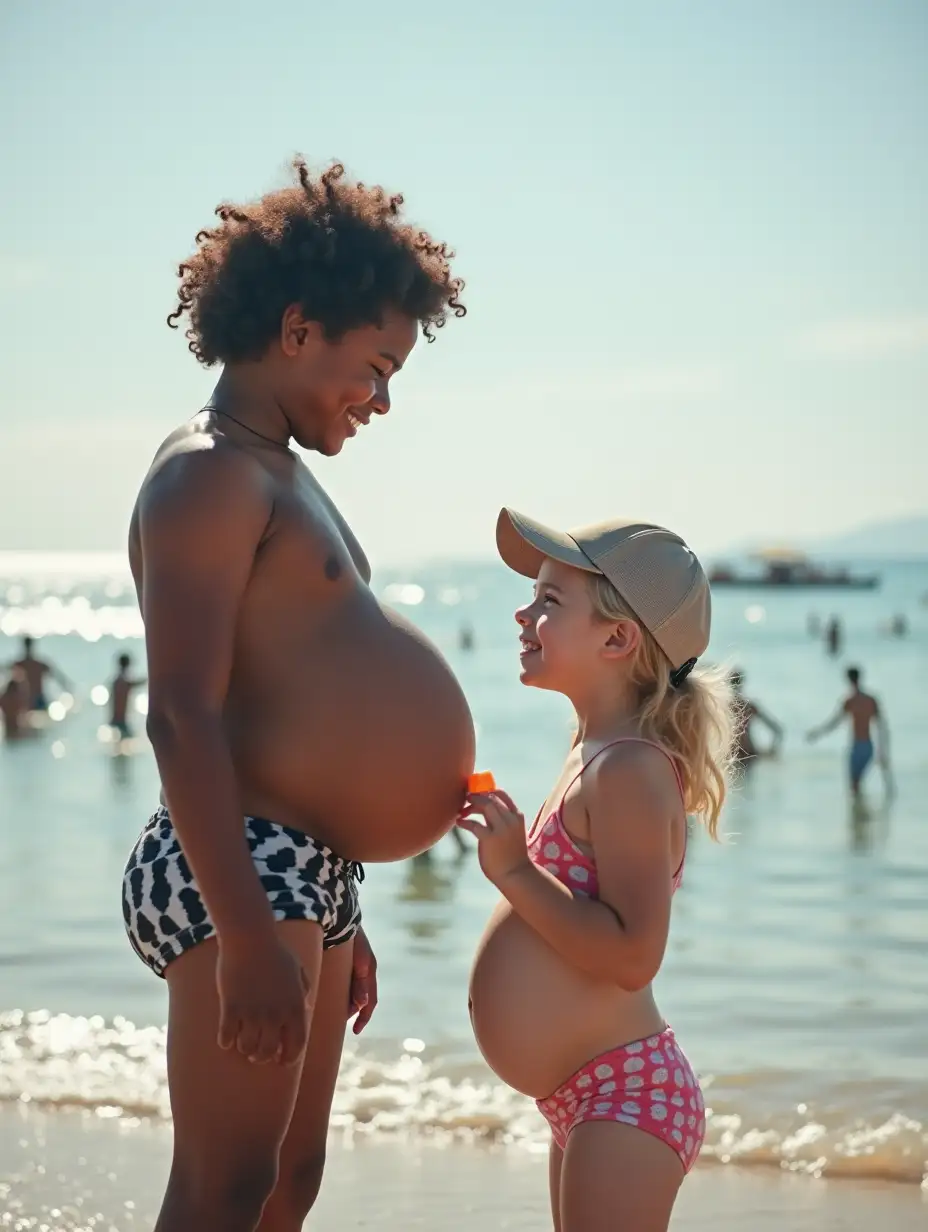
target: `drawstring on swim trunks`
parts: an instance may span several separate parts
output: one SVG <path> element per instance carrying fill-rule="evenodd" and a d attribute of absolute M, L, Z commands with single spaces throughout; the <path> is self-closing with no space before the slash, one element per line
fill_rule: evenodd
<path fill-rule="evenodd" d="M 351 864 L 351 872 L 355 879 L 360 883 L 364 881 L 365 877 L 365 871 L 362 863 L 354 860 Z"/>

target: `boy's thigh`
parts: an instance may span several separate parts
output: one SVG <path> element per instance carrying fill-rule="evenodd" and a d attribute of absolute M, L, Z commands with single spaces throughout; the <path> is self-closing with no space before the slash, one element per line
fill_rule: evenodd
<path fill-rule="evenodd" d="M 291 1163 L 299 1164 L 308 1157 L 324 1154 L 331 1107 L 340 1064 L 348 1018 L 354 944 L 353 939 L 324 952 L 319 979 L 318 994 L 295 1105 L 281 1153 L 281 1173 Z"/>
<path fill-rule="evenodd" d="M 175 1160 L 210 1161 L 214 1167 L 233 1166 L 242 1158 L 261 1163 L 276 1158 L 297 1102 L 302 1065 L 254 1064 L 235 1049 L 223 1050 L 217 1043 L 220 1009 L 216 980 L 217 942 L 211 937 L 178 958 L 166 969 L 170 995 L 167 1059 L 172 1113 L 174 1122 Z M 313 989 L 319 988 L 322 953 L 322 927 L 309 921 L 284 921 L 277 925 L 285 944 L 297 955 Z"/>

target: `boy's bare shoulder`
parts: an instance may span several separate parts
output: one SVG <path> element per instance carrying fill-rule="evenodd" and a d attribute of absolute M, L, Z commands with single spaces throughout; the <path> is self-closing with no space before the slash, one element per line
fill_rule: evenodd
<path fill-rule="evenodd" d="M 134 574 L 149 549 L 162 549 L 175 555 L 197 553 L 199 543 L 206 550 L 215 550 L 234 538 L 246 549 L 261 540 L 273 511 L 273 486 L 269 472 L 253 457 L 225 437 L 186 425 L 169 435 L 159 447 L 140 488 L 130 524 L 129 554 Z"/>
<path fill-rule="evenodd" d="M 220 514 L 232 503 L 240 507 L 255 501 L 265 505 L 270 502 L 271 480 L 269 473 L 255 457 L 222 435 L 195 430 L 186 425 L 167 437 L 157 451 L 141 486 L 136 505 L 136 515 L 147 517 L 170 514 L 172 509 L 182 507 L 189 512 L 199 509 Z"/>
<path fill-rule="evenodd" d="M 140 495 L 146 495 L 166 484 L 182 484 L 186 482 L 219 482 L 226 476 L 258 482 L 267 473 L 254 456 L 224 435 L 188 425 L 183 425 L 168 436 L 158 448 L 142 486 Z"/>

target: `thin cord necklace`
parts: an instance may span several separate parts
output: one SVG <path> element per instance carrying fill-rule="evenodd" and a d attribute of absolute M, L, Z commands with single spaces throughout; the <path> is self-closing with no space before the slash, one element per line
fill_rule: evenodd
<path fill-rule="evenodd" d="M 263 440 L 277 447 L 285 450 L 291 452 L 287 445 L 262 433 L 223 410 L 208 404 L 201 409 L 224 417 Z"/>

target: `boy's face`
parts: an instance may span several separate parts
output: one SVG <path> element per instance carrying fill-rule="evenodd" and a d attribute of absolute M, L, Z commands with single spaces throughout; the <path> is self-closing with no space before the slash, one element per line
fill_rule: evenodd
<path fill-rule="evenodd" d="M 318 323 L 303 321 L 298 309 L 290 309 L 283 322 L 284 379 L 283 404 L 294 440 L 301 446 L 332 457 L 340 452 L 345 442 L 367 424 L 373 414 L 385 414 L 390 407 L 387 382 L 404 363 L 418 338 L 418 322 L 396 312 L 387 313 L 382 327 L 366 326 L 352 330 L 333 343 L 325 338 Z"/>

